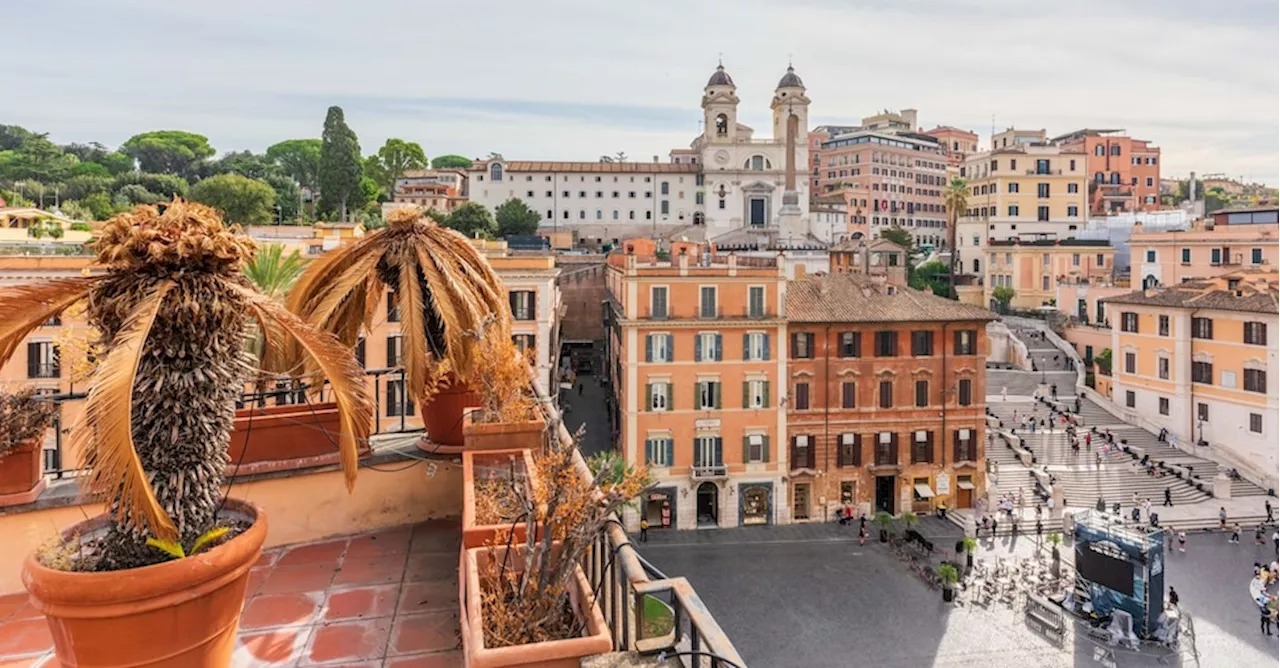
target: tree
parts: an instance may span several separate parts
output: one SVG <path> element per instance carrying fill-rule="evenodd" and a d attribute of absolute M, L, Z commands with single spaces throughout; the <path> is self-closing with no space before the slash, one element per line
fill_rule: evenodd
<path fill-rule="evenodd" d="M 208 176 L 230 173 L 255 179 L 264 180 L 270 175 L 278 173 L 279 169 L 272 159 L 265 155 L 252 153 L 251 151 L 229 152 L 217 160 L 204 164 L 204 170 Z"/>
<path fill-rule="evenodd" d="M 431 167 L 434 169 L 466 169 L 470 168 L 472 164 L 472 160 L 463 156 L 453 154 L 441 155 L 431 160 Z"/>
<path fill-rule="evenodd" d="M 934 295 L 942 297 L 950 297 L 950 288 L 947 264 L 936 260 L 911 269 L 909 280 L 910 287 L 920 290 L 930 289 Z"/>
<path fill-rule="evenodd" d="M 113 189 L 118 190 L 126 185 L 133 184 L 140 185 L 152 192 L 160 195 L 167 199 L 171 199 L 176 196 L 185 196 L 188 192 L 189 186 L 187 181 L 180 177 L 164 174 L 158 174 L 142 172 L 136 172 L 115 177 L 113 184 Z"/>
<path fill-rule="evenodd" d="M 1113 351 L 1109 348 L 1105 348 L 1093 358 L 1100 372 L 1104 375 L 1111 375 Z"/>
<path fill-rule="evenodd" d="M 93 193 L 110 193 L 113 189 L 113 180 L 109 177 L 89 175 L 72 176 L 60 187 L 60 195 L 67 199 L 81 199 Z"/>
<path fill-rule="evenodd" d="M 958 219 L 962 212 L 967 211 L 967 199 L 969 192 L 969 187 L 965 179 L 957 177 L 951 179 L 944 191 L 944 202 L 948 218 L 947 239 L 947 248 L 949 253 L 950 267 L 948 274 L 948 297 L 955 297 L 955 276 L 959 269 L 959 254 L 957 250 L 957 233 Z"/>
<path fill-rule="evenodd" d="M 198 163 L 216 153 L 205 136 L 185 131 L 164 130 L 144 133 L 133 136 L 121 146 L 120 151 L 126 155 L 136 160 L 142 171 L 182 176 L 188 175 Z"/>
<path fill-rule="evenodd" d="M 110 151 L 102 144 L 95 142 L 87 144 L 72 143 L 62 146 L 63 151 L 76 157 L 80 162 L 73 170 L 73 175 L 89 173 L 98 174 L 97 170 L 93 169 L 95 165 L 105 169 L 108 175 L 115 176 L 134 170 L 134 159 L 117 151 Z"/>
<path fill-rule="evenodd" d="M 98 163 L 92 162 L 81 162 L 71 167 L 69 171 L 69 177 L 74 178 L 80 176 L 90 176 L 110 179 L 111 173 L 108 168 Z"/>
<path fill-rule="evenodd" d="M 221 174 L 201 181 L 192 188 L 190 199 L 210 206 L 220 211 L 229 222 L 245 225 L 257 225 L 271 223 L 275 218 L 275 191 L 267 183 L 235 174 Z"/>
<path fill-rule="evenodd" d="M 267 148 L 266 155 L 278 165 L 301 186 L 313 190 L 317 188 L 322 146 L 322 139 L 294 139 L 280 142 Z"/>
<path fill-rule="evenodd" d="M 993 300 L 997 302 L 1001 311 L 1007 311 L 1011 301 L 1016 295 L 1014 289 L 1008 286 L 997 286 L 992 291 L 991 295 Z"/>
<path fill-rule="evenodd" d="M 107 193 L 93 193 L 83 198 L 80 202 L 85 208 L 89 210 L 95 220 L 105 220 L 111 217 L 116 211 L 111 198 Z"/>
<path fill-rule="evenodd" d="M 522 200 L 512 197 L 495 209 L 495 216 L 498 236 L 503 237 L 511 235 L 536 235 L 538 224 L 541 218 L 537 212 L 529 208 Z"/>
<path fill-rule="evenodd" d="M 915 243 L 914 238 L 911 233 L 898 226 L 894 226 L 889 228 L 881 229 L 879 233 L 880 238 L 887 240 L 901 246 L 909 252 L 915 248 Z"/>
<path fill-rule="evenodd" d="M 343 111 L 339 106 L 331 106 L 328 111 L 324 125 L 318 179 L 318 183 L 321 193 L 320 210 L 327 213 L 337 212 L 342 223 L 347 220 L 348 204 L 359 188 L 362 171 L 359 142 L 355 134 L 346 124 Z"/>
<path fill-rule="evenodd" d="M 300 217 L 301 193 L 299 185 L 291 177 L 279 172 L 267 175 L 263 180 L 275 191 L 275 202 L 281 222 L 296 223 Z"/>
<path fill-rule="evenodd" d="M 122 209 L 131 207 L 140 204 L 153 204 L 165 199 L 165 198 L 150 191 L 140 184 L 127 184 L 116 191 L 114 200 L 116 205 Z"/>
<path fill-rule="evenodd" d="M 488 209 L 479 203 L 468 202 L 461 205 L 448 215 L 443 224 L 447 227 L 458 231 L 470 238 L 478 236 L 484 238 L 490 238 L 496 230 L 496 225 Z"/>
<path fill-rule="evenodd" d="M 366 174 L 374 179 L 385 191 L 389 197 L 394 197 L 396 183 L 406 171 L 425 168 L 428 162 L 424 152 L 419 144 L 396 138 L 389 138 L 367 164 L 372 173 Z"/>
<path fill-rule="evenodd" d="M 266 296 L 282 301 L 288 293 L 290 288 L 306 267 L 306 260 L 295 250 L 285 256 L 282 244 L 268 244 L 259 248 L 252 261 L 245 266 L 244 271 L 246 277 Z"/>
<path fill-rule="evenodd" d="M 95 220 L 94 212 L 86 205 L 76 200 L 66 200 L 61 202 L 58 208 L 63 215 L 73 220 L 80 221 Z M 89 231 L 87 223 L 76 222 L 71 225 L 72 231 Z M 81 228 L 82 224 L 85 228 Z"/>

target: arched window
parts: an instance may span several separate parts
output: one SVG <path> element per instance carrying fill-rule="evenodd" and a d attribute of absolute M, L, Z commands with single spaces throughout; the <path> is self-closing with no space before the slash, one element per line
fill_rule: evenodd
<path fill-rule="evenodd" d="M 499 163 L 495 163 L 490 166 L 490 181 L 501 182 L 503 179 L 503 166 Z"/>
<path fill-rule="evenodd" d="M 763 156 L 757 155 L 748 159 L 744 164 L 744 168 L 755 171 L 762 171 L 768 169 L 772 169 L 771 162 Z"/>
<path fill-rule="evenodd" d="M 1095 172 L 1095 181 L 1098 183 L 1105 183 L 1105 175 L 1101 172 Z"/>
<path fill-rule="evenodd" d="M 726 136 L 728 133 L 728 120 L 726 114 L 718 114 L 715 119 L 715 128 L 717 136 Z"/>
<path fill-rule="evenodd" d="M 1095 156 L 1105 156 L 1105 147 L 1102 145 L 1097 145 L 1095 148 Z"/>
<path fill-rule="evenodd" d="M 973 261 L 973 274 L 980 274 L 980 261 L 977 257 Z"/>
<path fill-rule="evenodd" d="M 1117 172 L 1113 172 L 1111 175 L 1111 184 L 1120 184 L 1120 179 L 1121 175 Z"/>
<path fill-rule="evenodd" d="M 1111 155 L 1116 156 L 1121 155 L 1121 146 L 1117 144 L 1111 146 Z"/>

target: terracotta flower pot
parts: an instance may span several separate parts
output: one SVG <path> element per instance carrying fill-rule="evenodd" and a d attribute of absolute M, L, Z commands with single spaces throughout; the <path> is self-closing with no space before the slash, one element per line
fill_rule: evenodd
<path fill-rule="evenodd" d="M 24 562 L 23 579 L 34 607 L 46 616 L 54 641 L 57 658 L 63 666 L 92 667 L 221 667 L 230 665 L 250 570 L 259 557 L 267 531 L 267 518 L 256 504 L 229 499 L 223 510 L 254 522 L 249 529 L 229 541 L 191 557 L 134 569 L 103 572 L 68 572 L 45 568 L 31 553 Z M 99 516 L 69 528 L 63 535 L 86 537 L 105 530 L 109 517 Z"/>
<path fill-rule="evenodd" d="M 336 401 L 314 404 L 299 404 L 246 408 L 237 410 L 229 447 L 229 463 L 226 470 L 227 475 L 241 475 L 284 470 L 290 470 L 337 463 L 339 459 L 338 445 L 340 430 L 340 418 Z M 359 453 L 362 458 L 370 453 L 368 443 L 361 443 Z"/>
<path fill-rule="evenodd" d="M 515 422 L 495 422 L 491 423 L 477 422 L 476 418 L 481 412 L 477 409 L 467 410 L 463 430 L 466 450 L 540 449 L 544 443 L 546 427 L 545 421 L 540 417 L 534 420 Z"/>
<path fill-rule="evenodd" d="M 482 560 L 501 559 L 506 553 L 506 547 L 467 549 L 463 555 L 463 571 L 460 587 L 464 595 L 460 600 L 460 622 L 463 639 L 464 664 L 470 668 L 578 668 L 582 658 L 612 651 L 613 641 L 606 621 L 592 594 L 590 584 L 581 567 L 576 567 L 569 588 L 570 599 L 576 616 L 584 628 L 582 636 L 532 644 L 495 648 L 486 647 L 484 637 L 484 618 L 479 570 Z M 522 560 L 513 558 L 507 565 L 517 571 L 523 570 Z"/>
<path fill-rule="evenodd" d="M 466 409 L 481 405 L 482 401 L 480 395 L 464 384 L 452 379 L 446 387 L 434 396 L 422 411 L 426 435 L 419 447 L 426 451 L 437 451 L 456 454 L 464 444 L 463 421 Z M 437 449 L 441 446 L 446 449 Z"/>
<path fill-rule="evenodd" d="M 506 470 L 511 457 L 516 457 L 518 471 L 526 476 L 526 490 L 532 489 L 537 475 L 531 451 L 527 449 L 472 451 L 463 452 L 463 499 L 462 522 L 464 549 L 484 547 L 497 536 L 502 535 L 504 544 L 507 532 L 515 533 L 513 542 L 523 542 L 527 535 L 527 525 L 524 520 L 495 524 L 478 524 L 476 517 L 476 494 L 475 483 L 478 472 L 483 479 L 488 468 Z"/>
<path fill-rule="evenodd" d="M 46 486 L 43 474 L 41 438 L 36 438 L 10 450 L 5 456 L 0 456 L 0 507 L 30 503 L 36 499 Z"/>

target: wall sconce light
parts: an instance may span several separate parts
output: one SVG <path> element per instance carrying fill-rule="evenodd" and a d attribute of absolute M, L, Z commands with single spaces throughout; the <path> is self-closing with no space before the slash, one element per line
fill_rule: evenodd
<path fill-rule="evenodd" d="M 689 491 L 687 487 L 681 489 L 681 497 L 683 498 L 687 498 Z"/>

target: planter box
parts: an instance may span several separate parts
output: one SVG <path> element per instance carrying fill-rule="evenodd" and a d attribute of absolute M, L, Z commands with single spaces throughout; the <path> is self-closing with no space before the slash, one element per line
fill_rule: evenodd
<path fill-rule="evenodd" d="M 474 420 L 480 413 L 479 409 L 472 409 L 466 413 L 463 429 L 465 450 L 483 450 L 540 449 L 544 443 L 546 425 L 542 417 L 532 421 L 514 422 L 480 423 Z"/>
<path fill-rule="evenodd" d="M 248 408 L 237 410 L 229 447 L 229 460 L 226 475 L 241 475 L 304 468 L 339 463 L 338 445 L 340 430 L 340 418 L 336 401 L 316 404 L 298 404 Z M 368 442 L 359 444 L 359 454 L 362 458 L 370 453 Z"/>
<path fill-rule="evenodd" d="M 25 504 L 34 501 L 44 489 L 46 483 L 43 473 L 42 448 L 42 439 L 36 438 L 11 450 L 0 458 L 0 507 Z"/>
<path fill-rule="evenodd" d="M 517 473 L 523 473 L 526 480 L 526 492 L 531 492 L 536 474 L 531 450 L 526 449 L 472 451 L 463 452 L 463 495 L 462 524 L 464 549 L 483 547 L 496 536 L 513 530 L 515 543 L 524 541 L 527 535 L 527 525 L 525 521 L 485 525 L 476 523 L 476 478 L 494 477 L 493 472 L 508 470 L 514 457 Z"/>
<path fill-rule="evenodd" d="M 580 621 L 585 622 L 583 636 L 527 645 L 493 648 L 485 647 L 479 566 L 489 560 L 503 558 L 508 551 L 504 548 L 465 549 L 462 558 L 463 573 L 460 578 L 460 623 L 463 641 L 464 665 L 473 668 L 501 668 L 505 667 L 544 668 L 578 668 L 582 658 L 613 651 L 613 641 L 605 619 L 591 592 L 590 584 L 581 567 L 576 567 L 569 589 L 570 598 L 575 614 Z M 518 572 L 523 570 L 524 566 L 520 559 L 512 559 L 508 566 Z"/>
<path fill-rule="evenodd" d="M 431 401 L 422 407 L 422 413 L 426 434 L 424 439 L 429 439 L 428 443 L 419 444 L 424 451 L 433 451 L 429 444 L 443 447 L 442 452 L 453 455 L 464 444 L 463 423 L 464 414 L 468 408 L 481 405 L 482 397 L 466 385 L 451 378 L 445 388 L 432 397 Z"/>

